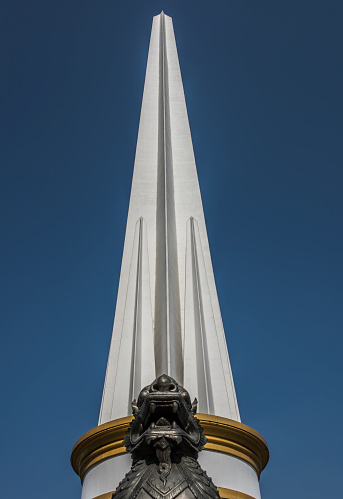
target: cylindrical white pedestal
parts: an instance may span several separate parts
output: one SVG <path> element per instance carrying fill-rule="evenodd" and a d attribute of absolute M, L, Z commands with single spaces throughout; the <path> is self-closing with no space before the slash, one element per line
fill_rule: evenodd
<path fill-rule="evenodd" d="M 199 463 L 218 488 L 220 495 L 223 499 L 261 499 L 259 485 L 259 476 L 267 463 L 269 455 L 267 444 L 261 435 L 251 428 L 239 422 L 216 416 L 204 414 L 196 414 L 207 438 L 207 443 L 204 450 L 199 453 Z M 111 495 L 132 465 L 131 457 L 124 449 L 122 442 L 132 417 L 125 417 L 101 425 L 89 431 L 78 440 L 73 449 L 71 459 L 73 468 L 80 477 L 83 484 L 82 499 L 111 499 Z"/>
<path fill-rule="evenodd" d="M 255 499 L 261 499 L 258 476 L 254 468 L 244 461 L 230 455 L 218 452 L 204 450 L 199 455 L 199 459 L 198 460 L 202 468 L 207 472 L 208 476 L 212 478 L 213 482 L 217 487 L 227 489 L 245 494 Z"/>

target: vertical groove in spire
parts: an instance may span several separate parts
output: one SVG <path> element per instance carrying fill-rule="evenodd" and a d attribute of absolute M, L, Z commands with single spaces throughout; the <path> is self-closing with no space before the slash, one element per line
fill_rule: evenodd
<path fill-rule="evenodd" d="M 183 369 L 179 283 L 174 192 L 173 163 L 171 139 L 168 69 L 168 57 L 166 43 L 166 31 L 164 13 L 160 17 L 159 66 L 159 88 L 158 143 L 157 188 L 156 233 L 156 275 L 155 298 L 155 350 L 156 376 L 166 373 L 172 376 L 179 382 L 183 383 Z"/>
<path fill-rule="evenodd" d="M 139 227 L 138 230 L 138 254 L 137 263 L 136 292 L 134 308 L 134 320 L 131 359 L 131 365 L 129 395 L 129 405 L 128 410 L 130 413 L 131 407 L 131 402 L 141 389 L 140 383 L 141 363 L 142 365 L 141 352 L 141 347 L 142 339 L 141 341 L 142 329 L 142 295 L 141 291 L 142 287 L 142 260 L 143 218 L 141 217 L 137 223 Z"/>
<path fill-rule="evenodd" d="M 209 413 L 214 413 L 212 390 L 211 375 L 209 365 L 207 342 L 202 293 L 200 281 L 198 252 L 194 227 L 195 221 L 192 216 L 188 222 L 189 227 L 188 234 L 187 248 L 189 253 L 186 265 L 190 268 L 186 279 L 191 280 L 186 285 L 190 286 L 189 292 L 192 293 L 193 304 L 192 317 L 194 324 L 193 338 L 195 349 L 192 348 L 195 359 L 196 378 L 198 386 L 198 393 L 203 395 L 199 401 L 199 408 L 200 412 Z M 188 323 L 187 325 L 187 333 L 189 330 Z M 187 347 L 188 345 L 188 337 L 187 339 Z"/>
<path fill-rule="evenodd" d="M 237 402 L 232 382 L 232 374 L 227 360 L 221 351 L 217 328 L 214 319 L 213 305 L 209 289 L 197 220 L 191 217 L 187 223 L 186 264 L 185 318 L 184 369 L 184 375 L 187 380 L 188 390 L 193 393 L 199 399 L 199 411 L 210 414 L 225 413 L 228 418 L 240 420 Z"/>
<path fill-rule="evenodd" d="M 144 219 L 141 217 L 136 223 L 127 289 L 123 321 L 120 325 L 120 337 L 112 339 L 101 408 L 100 413 L 99 424 L 120 417 L 124 413 L 131 413 L 131 401 L 137 397 L 142 387 L 150 382 L 155 377 L 153 346 L 153 331 L 151 305 L 151 297 L 149 277 L 148 252 Z"/>

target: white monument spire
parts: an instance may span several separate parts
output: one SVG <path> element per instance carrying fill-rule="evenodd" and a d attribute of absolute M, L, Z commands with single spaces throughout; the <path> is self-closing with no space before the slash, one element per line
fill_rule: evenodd
<path fill-rule="evenodd" d="M 115 318 L 99 423 L 130 414 L 129 403 L 155 376 L 166 373 L 187 386 L 188 391 L 199 399 L 199 411 L 239 420 L 239 414 L 214 278 L 183 88 L 172 22 L 171 18 L 162 13 L 153 20 L 130 201 Z"/>
<path fill-rule="evenodd" d="M 216 289 L 190 131 L 172 21 L 163 12 L 153 20 L 126 231 L 114 323 L 98 426 L 90 430 L 77 441 L 72 451 L 71 462 L 83 485 L 81 499 L 111 499 L 114 491 L 131 466 L 131 459 L 122 442 L 131 420 L 131 403 L 145 386 L 163 373 L 171 376 L 199 401 L 197 416 L 207 438 L 205 449 L 199 454 L 199 463 L 213 480 L 222 499 L 260 499 L 259 477 L 268 460 L 268 448 L 266 442 L 256 431 L 241 423 Z"/>

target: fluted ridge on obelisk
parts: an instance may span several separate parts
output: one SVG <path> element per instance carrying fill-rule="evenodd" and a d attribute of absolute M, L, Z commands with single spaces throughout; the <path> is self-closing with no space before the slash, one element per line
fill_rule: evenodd
<path fill-rule="evenodd" d="M 183 88 L 172 22 L 171 18 L 162 13 L 154 18 L 149 50 L 125 240 L 113 331 L 100 414 L 99 424 L 130 414 L 130 401 L 138 395 L 139 390 L 156 376 L 166 373 L 187 386 L 190 393 L 199 399 L 199 412 L 240 420 L 235 391 L 215 283 Z"/>

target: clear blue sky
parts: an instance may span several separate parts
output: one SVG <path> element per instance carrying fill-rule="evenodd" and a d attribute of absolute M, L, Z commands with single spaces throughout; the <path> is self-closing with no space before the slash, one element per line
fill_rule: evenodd
<path fill-rule="evenodd" d="M 342 495 L 342 227 L 343 1 L 293 0 L 144 1 L 86 0 L 1 0 L 1 8 L 1 228 L 1 349 L 2 409 L 1 496 L 23 495 L 27 499 L 80 499 L 81 484 L 69 465 L 70 450 L 77 438 L 97 424 L 115 306 L 152 16 L 163 10 L 173 18 L 217 285 L 243 422 L 260 431 L 270 444 L 271 460 L 261 479 L 262 499 L 320 499 Z"/>

